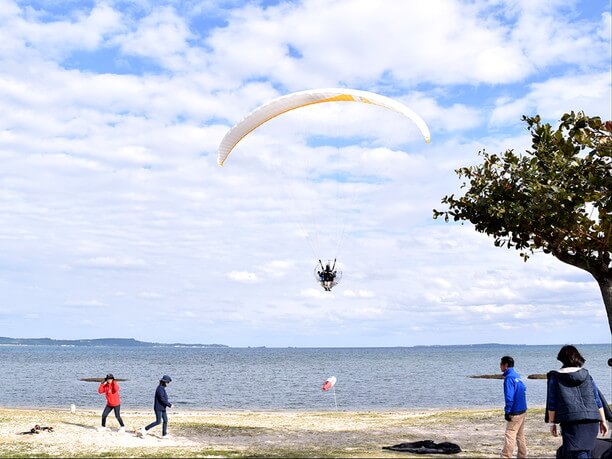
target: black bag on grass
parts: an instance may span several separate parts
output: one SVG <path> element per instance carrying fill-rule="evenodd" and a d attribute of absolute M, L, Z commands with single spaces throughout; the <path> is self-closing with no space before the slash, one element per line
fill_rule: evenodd
<path fill-rule="evenodd" d="M 456 454 L 461 452 L 461 448 L 456 444 L 448 442 L 435 443 L 433 440 L 425 440 L 423 441 L 401 443 L 396 445 L 383 447 L 383 449 L 395 451 L 407 452 L 419 454 Z"/>

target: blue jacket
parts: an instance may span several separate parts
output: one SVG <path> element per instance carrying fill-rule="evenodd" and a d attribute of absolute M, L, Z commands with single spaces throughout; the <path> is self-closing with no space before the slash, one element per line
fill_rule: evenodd
<path fill-rule="evenodd" d="M 555 422 L 572 422 L 590 420 L 599 420 L 599 414 L 598 409 L 604 407 L 596 385 L 586 369 L 582 368 L 576 371 L 567 373 L 554 371 L 548 372 L 547 410 L 555 411 Z"/>
<path fill-rule="evenodd" d="M 519 374 L 515 371 L 513 367 L 509 367 L 503 374 L 504 378 L 505 413 L 512 414 L 521 414 L 527 410 L 526 395 L 526 387 Z"/>
<path fill-rule="evenodd" d="M 166 408 L 173 406 L 169 403 L 165 387 L 161 384 L 159 384 L 156 390 L 154 404 L 154 411 L 166 411 Z"/>

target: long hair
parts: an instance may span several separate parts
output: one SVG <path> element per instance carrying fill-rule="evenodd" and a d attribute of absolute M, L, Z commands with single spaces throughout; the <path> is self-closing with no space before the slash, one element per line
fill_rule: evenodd
<path fill-rule="evenodd" d="M 585 362 L 585 360 L 574 345 L 564 345 L 560 350 L 557 356 L 557 360 L 558 360 L 563 364 L 563 368 L 570 367 L 582 367 Z"/>

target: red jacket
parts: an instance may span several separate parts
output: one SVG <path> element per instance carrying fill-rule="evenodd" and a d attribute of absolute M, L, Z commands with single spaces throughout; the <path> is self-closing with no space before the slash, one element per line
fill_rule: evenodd
<path fill-rule="evenodd" d="M 101 394 L 105 394 L 107 401 L 108 406 L 114 407 L 120 405 L 119 386 L 117 382 L 114 380 L 107 384 L 101 383 L 97 391 Z"/>

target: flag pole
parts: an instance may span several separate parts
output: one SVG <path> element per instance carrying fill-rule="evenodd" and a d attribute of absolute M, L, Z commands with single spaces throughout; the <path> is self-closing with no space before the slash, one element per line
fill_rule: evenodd
<path fill-rule="evenodd" d="M 333 389 L 334 399 L 336 411 L 338 411 L 337 401 L 336 396 L 335 390 L 335 386 L 333 386 L 332 389 Z"/>

